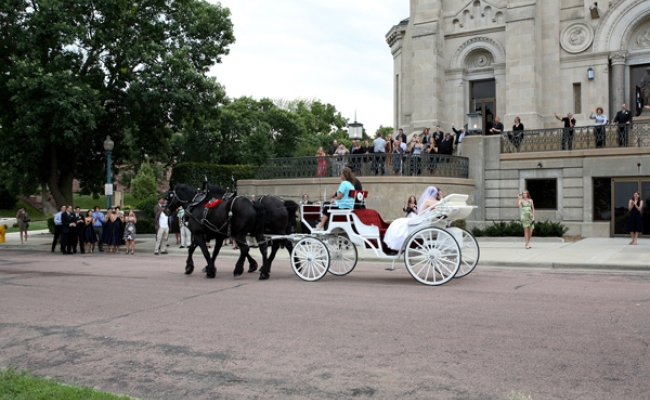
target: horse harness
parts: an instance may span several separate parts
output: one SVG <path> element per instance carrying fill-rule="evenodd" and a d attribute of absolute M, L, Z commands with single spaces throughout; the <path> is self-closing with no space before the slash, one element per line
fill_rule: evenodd
<path fill-rule="evenodd" d="M 203 209 L 201 219 L 197 218 L 192 212 L 194 208 L 204 202 L 208 196 L 208 192 L 202 191 L 198 192 L 191 201 L 184 200 L 180 199 L 174 191 L 171 193 L 185 206 L 187 215 L 198 223 L 217 233 L 223 234 L 224 227 L 227 227 L 227 237 L 231 236 L 232 209 L 236 200 L 243 197 L 252 202 L 253 201 L 243 196 L 239 196 L 232 193 L 227 193 L 222 196 L 220 203 L 216 204 L 213 208 L 219 207 L 224 203 L 231 199 L 227 220 L 222 226 L 218 228 L 207 219 L 208 213 L 212 208 L 206 207 L 211 203 L 220 199 L 211 198 L 205 205 Z"/>

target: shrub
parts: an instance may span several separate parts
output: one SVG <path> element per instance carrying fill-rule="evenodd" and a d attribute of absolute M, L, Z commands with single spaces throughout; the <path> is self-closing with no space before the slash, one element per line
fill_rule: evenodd
<path fill-rule="evenodd" d="M 136 230 L 138 234 L 154 234 L 156 233 L 155 226 L 155 220 L 152 218 L 140 218 L 142 219 L 138 219 L 136 226 Z"/>
<path fill-rule="evenodd" d="M 210 183 L 227 188 L 231 188 L 231 179 L 233 176 L 235 180 L 248 179 L 253 179 L 257 167 L 245 165 L 220 165 L 193 163 L 179 163 L 173 167 L 170 179 L 170 186 L 180 182 L 194 187 L 201 187 L 206 177 Z"/>
<path fill-rule="evenodd" d="M 507 237 L 509 236 L 524 237 L 524 231 L 523 227 L 519 221 L 511 221 L 509 222 L 496 222 L 491 226 L 489 226 L 483 230 L 478 228 L 472 228 L 472 234 L 476 237 L 480 237 L 484 236 L 491 237 Z M 562 237 L 568 230 L 568 228 L 559 222 L 552 222 L 547 220 L 536 222 L 534 227 L 533 236 L 542 237 Z"/>
<path fill-rule="evenodd" d="M 451 223 L 451 226 L 460 228 L 465 229 L 467 229 L 467 224 L 466 220 L 462 219 L 460 220 L 456 220 Z"/>
<path fill-rule="evenodd" d="M 47 220 L 47 224 L 49 232 L 53 235 L 55 231 L 54 216 L 50 216 Z"/>
<path fill-rule="evenodd" d="M 146 217 L 150 218 L 155 219 L 154 208 L 158 202 L 158 197 L 154 195 L 147 198 L 141 201 L 136 205 L 136 209 L 137 209 L 145 213 Z"/>
<path fill-rule="evenodd" d="M 0 209 L 7 209 L 9 210 L 14 208 L 17 202 L 17 197 L 8 190 L 4 184 L 0 184 Z"/>
<path fill-rule="evenodd" d="M 131 181 L 131 191 L 134 198 L 138 200 L 143 200 L 156 194 L 157 190 L 157 184 L 154 170 L 149 163 L 145 161 L 141 166 L 138 173 Z"/>

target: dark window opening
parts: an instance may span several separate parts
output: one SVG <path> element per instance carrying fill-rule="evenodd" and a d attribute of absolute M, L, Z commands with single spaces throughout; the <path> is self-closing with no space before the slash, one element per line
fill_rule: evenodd
<path fill-rule="evenodd" d="M 611 178 L 593 178 L 593 221 L 611 221 L 611 182 Z"/>
<path fill-rule="evenodd" d="M 526 181 L 526 187 L 529 192 L 531 197 L 534 202 L 535 209 L 540 210 L 557 210 L 557 179 L 530 179 Z"/>

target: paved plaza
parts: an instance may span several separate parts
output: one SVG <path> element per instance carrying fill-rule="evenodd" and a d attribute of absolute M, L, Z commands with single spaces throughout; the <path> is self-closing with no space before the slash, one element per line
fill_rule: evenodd
<path fill-rule="evenodd" d="M 328 276 L 316 283 L 301 282 L 290 269 L 285 250 L 274 265 L 270 281 L 259 281 L 254 273 L 233 279 L 234 251 L 228 250 L 218 259 L 216 280 L 203 279 L 198 261 L 196 274 L 185 277 L 183 251 L 172 245 L 168 256 L 153 256 L 151 238 L 143 235 L 134 256 L 101 254 L 66 256 L 49 252 L 48 235 L 34 236 L 23 247 L 12 237 L 0 247 L 0 367 L 11 365 L 45 375 L 135 397 L 152 399 L 341 398 L 503 399 L 512 391 L 530 395 L 535 399 L 647 399 L 650 392 L 649 322 L 650 318 L 650 276 L 639 260 L 650 253 L 650 242 L 640 240 L 635 248 L 618 239 L 597 239 L 590 249 L 589 239 L 576 243 L 533 240 L 534 249 L 525 251 L 519 242 L 487 241 L 480 243 L 484 261 L 470 275 L 437 288 L 415 283 L 401 263 L 393 273 L 384 269 L 391 265 L 367 257 L 346 277 Z M 551 254 L 585 253 L 583 264 L 551 263 Z M 506 268 L 494 267 L 505 256 L 512 258 Z"/>

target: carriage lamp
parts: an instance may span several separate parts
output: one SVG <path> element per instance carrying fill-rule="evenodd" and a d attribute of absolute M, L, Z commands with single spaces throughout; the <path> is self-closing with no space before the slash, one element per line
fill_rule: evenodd
<path fill-rule="evenodd" d="M 356 111 L 355 114 L 355 121 L 352 123 L 348 124 L 348 134 L 350 139 L 353 140 L 358 140 L 362 139 L 363 135 L 363 124 L 356 121 Z"/>
<path fill-rule="evenodd" d="M 107 135 L 106 139 L 103 144 L 104 148 L 106 152 L 107 160 L 107 182 L 105 186 L 105 194 L 107 198 L 107 210 L 111 209 L 111 203 L 113 191 L 112 179 L 111 174 L 111 159 L 112 151 L 114 148 L 114 142 L 111 140 L 110 135 Z"/>
<path fill-rule="evenodd" d="M 483 120 L 481 112 L 476 112 L 467 114 L 468 120 L 468 129 L 467 127 L 468 134 L 472 134 L 479 135 L 483 132 Z"/>
<path fill-rule="evenodd" d="M 587 73 L 588 71 L 588 78 L 589 80 L 593 80 L 595 76 L 594 73 L 594 71 L 592 67 L 589 67 Z"/>

